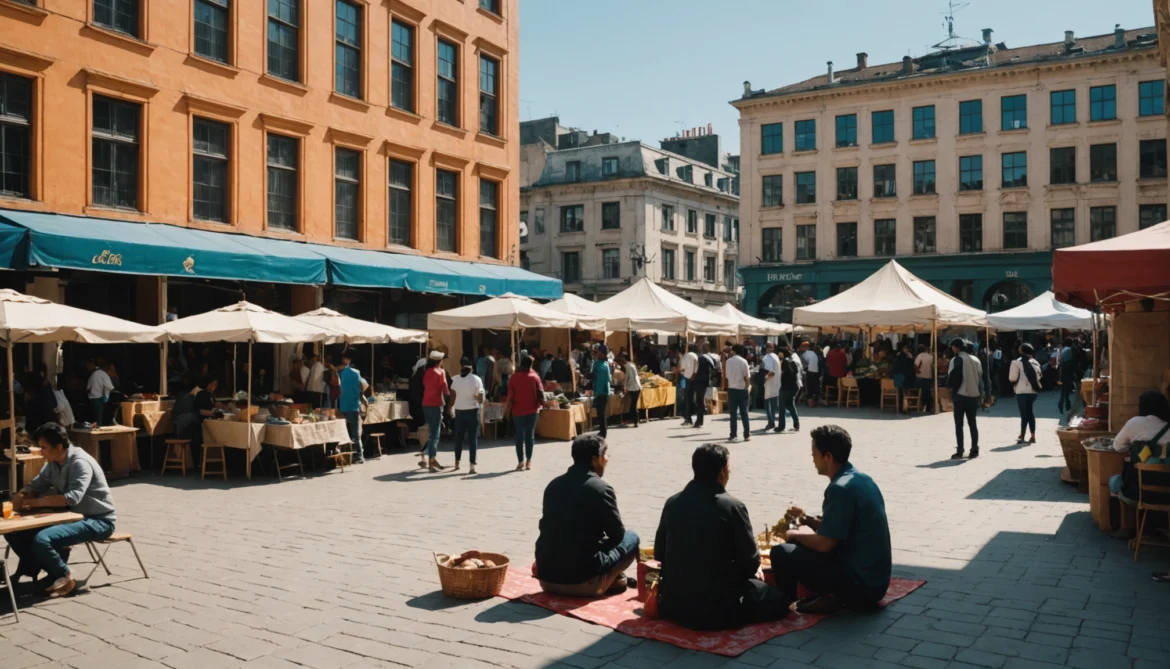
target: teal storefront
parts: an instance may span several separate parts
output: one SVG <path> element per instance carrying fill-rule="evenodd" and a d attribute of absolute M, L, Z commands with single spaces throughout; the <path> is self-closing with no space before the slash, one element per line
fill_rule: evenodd
<path fill-rule="evenodd" d="M 1015 307 L 1051 289 L 1052 252 L 960 254 L 944 256 L 911 256 L 894 258 L 909 271 L 943 291 L 981 309 L 996 312 Z M 743 309 L 746 313 L 762 318 L 772 318 L 782 322 L 791 322 L 792 309 L 829 298 L 863 281 L 888 262 L 892 258 L 856 258 L 805 263 L 759 265 L 740 268 L 745 294 Z"/>

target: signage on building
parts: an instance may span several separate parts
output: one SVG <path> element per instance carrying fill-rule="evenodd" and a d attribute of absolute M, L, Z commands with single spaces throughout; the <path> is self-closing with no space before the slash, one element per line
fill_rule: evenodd
<path fill-rule="evenodd" d="M 113 253 L 107 249 L 100 254 L 92 257 L 91 264 L 100 265 L 111 265 L 122 266 L 122 255 Z"/>
<path fill-rule="evenodd" d="M 789 272 L 785 273 L 768 273 L 766 280 L 770 282 L 800 282 L 804 280 L 805 273 L 801 272 Z"/>

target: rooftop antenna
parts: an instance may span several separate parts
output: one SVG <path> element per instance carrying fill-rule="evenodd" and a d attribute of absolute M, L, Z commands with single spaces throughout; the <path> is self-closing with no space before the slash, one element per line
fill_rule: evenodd
<path fill-rule="evenodd" d="M 957 13 L 970 6 L 970 2 L 964 2 L 960 3 L 955 0 L 948 0 L 948 8 L 944 15 L 948 35 L 946 39 L 937 44 L 933 45 L 932 49 L 947 51 L 954 49 L 963 48 L 962 41 L 974 41 L 967 38 L 956 35 L 954 27 L 954 18 Z"/>

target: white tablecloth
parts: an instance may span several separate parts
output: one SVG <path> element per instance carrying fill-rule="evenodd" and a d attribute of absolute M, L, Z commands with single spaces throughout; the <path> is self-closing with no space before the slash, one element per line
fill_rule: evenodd
<path fill-rule="evenodd" d="M 369 403 L 367 412 L 363 422 L 367 424 L 374 424 L 409 419 L 409 403 L 405 401 L 378 401 Z"/>
<path fill-rule="evenodd" d="M 306 423 L 287 425 L 264 425 L 263 443 L 282 448 L 299 449 L 311 446 L 334 443 L 343 444 L 352 444 L 344 420 L 330 420 L 314 423 Z"/>
<path fill-rule="evenodd" d="M 221 446 L 242 449 L 248 449 L 250 459 L 255 459 L 260 453 L 263 433 L 266 426 L 261 423 L 245 423 L 237 421 L 217 420 L 207 419 L 202 424 L 204 446 Z M 247 436 L 250 429 L 252 434 L 250 444 Z"/>

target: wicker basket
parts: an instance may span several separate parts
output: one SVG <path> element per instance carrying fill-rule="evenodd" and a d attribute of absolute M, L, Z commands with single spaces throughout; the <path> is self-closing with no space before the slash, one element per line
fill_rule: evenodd
<path fill-rule="evenodd" d="M 1082 441 L 1090 438 L 1112 434 L 1108 431 L 1092 430 L 1079 430 L 1057 429 L 1057 435 L 1060 440 L 1067 467 L 1073 480 L 1077 482 L 1077 488 L 1079 492 L 1088 492 L 1087 460 Z"/>
<path fill-rule="evenodd" d="M 484 599 L 496 596 L 501 592 L 506 577 L 509 559 L 501 554 L 480 552 L 478 558 L 495 562 L 495 567 L 476 569 L 462 569 L 447 567 L 442 564 L 449 556 L 445 554 L 436 554 L 435 558 L 443 594 L 448 597 L 463 599 Z"/>

